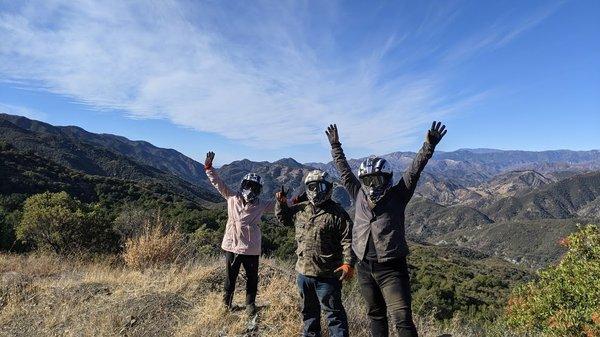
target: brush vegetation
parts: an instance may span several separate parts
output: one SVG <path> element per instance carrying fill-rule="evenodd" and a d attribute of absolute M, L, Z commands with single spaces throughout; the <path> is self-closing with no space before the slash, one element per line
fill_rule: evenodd
<path fill-rule="evenodd" d="M 563 240 L 562 244 L 569 249 L 558 264 L 541 270 L 537 280 L 517 287 L 511 295 L 507 309 L 507 315 L 510 325 L 522 331 L 539 331 L 551 336 L 600 336 L 600 227 L 593 225 L 588 225 Z"/>

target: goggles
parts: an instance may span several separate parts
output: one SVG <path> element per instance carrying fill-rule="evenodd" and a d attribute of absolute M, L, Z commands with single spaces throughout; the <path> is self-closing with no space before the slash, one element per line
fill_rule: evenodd
<path fill-rule="evenodd" d="M 328 186 L 327 184 L 323 182 L 319 182 L 315 181 L 316 182 L 311 182 L 306 185 L 307 190 L 313 192 L 323 192 L 328 190 Z"/>
<path fill-rule="evenodd" d="M 381 186 L 386 185 L 389 179 L 389 177 L 385 175 L 379 174 L 373 174 L 365 176 L 364 176 L 360 178 L 362 184 L 368 187 L 377 187 Z"/>

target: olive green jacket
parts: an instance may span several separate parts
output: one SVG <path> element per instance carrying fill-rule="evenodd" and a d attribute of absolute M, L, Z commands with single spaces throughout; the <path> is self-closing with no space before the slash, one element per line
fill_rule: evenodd
<path fill-rule="evenodd" d="M 344 263 L 354 265 L 354 257 L 351 246 L 352 242 L 352 223 L 346 211 L 338 204 L 330 200 L 319 207 L 315 207 L 309 202 L 303 202 L 290 206 L 276 202 L 275 213 L 278 219 L 283 225 L 295 227 L 295 239 L 297 243 L 296 253 L 298 258 L 296 265 L 296 271 L 302 275 L 317 277 L 335 277 L 334 270 Z"/>

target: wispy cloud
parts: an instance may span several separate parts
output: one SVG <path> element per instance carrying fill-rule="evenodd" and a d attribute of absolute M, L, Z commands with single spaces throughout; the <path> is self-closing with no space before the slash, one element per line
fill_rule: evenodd
<path fill-rule="evenodd" d="M 45 120 L 48 116 L 43 112 L 38 111 L 38 110 L 26 107 L 15 105 L 0 103 L 0 113 L 4 113 L 14 115 L 18 115 L 38 120 Z"/>
<path fill-rule="evenodd" d="M 162 1 L 125 2 L 121 1 L 53 0 L 44 2 L 20 2 L 0 12 L 0 79 L 67 96 L 98 109 L 116 109 L 136 118 L 162 118 L 183 126 L 220 135 L 257 147 L 275 147 L 323 142 L 323 127 L 336 120 L 343 128 L 345 144 L 359 148 L 389 151 L 411 141 L 415 128 L 447 114 L 455 112 L 485 96 L 485 92 L 447 94 L 443 72 L 416 71 L 411 63 L 418 61 L 419 52 L 399 56 L 410 37 L 436 36 L 434 30 L 444 26 L 423 21 L 416 29 L 400 26 L 378 32 L 378 40 L 369 35 L 342 45 L 343 10 L 329 1 L 309 7 L 304 2 L 248 2 L 230 3 Z M 475 38 L 449 53 L 447 57 L 465 57 L 477 50 L 507 43 L 546 17 L 541 15 L 515 28 L 487 38 Z M 429 17 L 441 23 L 444 16 L 438 11 Z M 455 17 L 456 11 L 450 7 L 448 20 Z M 410 49 L 425 52 L 427 47 Z"/>
<path fill-rule="evenodd" d="M 558 1 L 549 4 L 536 10 L 534 13 L 514 14 L 509 17 L 499 19 L 488 27 L 484 27 L 480 32 L 462 40 L 453 47 L 448 49 L 444 57 L 444 61 L 451 63 L 467 60 L 478 53 L 497 49 L 502 47 L 514 40 L 522 34 L 535 27 L 558 10 L 564 2 Z"/>

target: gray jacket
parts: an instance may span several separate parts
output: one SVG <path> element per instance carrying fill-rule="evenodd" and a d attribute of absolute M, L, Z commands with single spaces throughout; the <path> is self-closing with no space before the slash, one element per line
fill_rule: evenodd
<path fill-rule="evenodd" d="M 381 200 L 374 206 L 370 200 L 367 194 L 363 189 L 359 180 L 353 173 L 345 157 L 340 143 L 332 144 L 332 155 L 343 184 L 355 203 L 355 215 L 352 234 L 352 247 L 354 252 L 359 259 L 364 260 L 370 233 L 373 237 L 378 262 L 383 262 L 408 255 L 409 251 L 405 236 L 404 217 L 405 208 L 414 193 L 420 175 L 428 161 L 433 154 L 434 148 L 431 144 L 425 142 L 398 183 L 388 190 Z"/>

